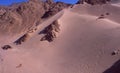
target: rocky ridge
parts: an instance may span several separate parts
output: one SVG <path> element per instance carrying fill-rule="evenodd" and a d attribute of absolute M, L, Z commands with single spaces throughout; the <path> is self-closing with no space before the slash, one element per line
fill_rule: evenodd
<path fill-rule="evenodd" d="M 112 0 L 80 0 L 76 3 L 79 4 L 83 4 L 85 2 L 92 5 L 101 4 L 105 4 L 110 1 Z"/>
<path fill-rule="evenodd" d="M 52 0 L 41 1 L 39 0 L 29 0 L 29 1 L 21 3 L 11 5 L 7 7 L 1 6 L 0 7 L 0 34 L 5 35 L 12 35 L 19 34 L 24 32 L 25 34 L 17 40 L 14 42 L 17 44 L 22 44 L 20 43 L 27 41 L 25 40 L 29 37 L 29 33 L 27 32 L 32 31 L 30 30 L 34 28 L 32 27 L 36 27 L 41 23 L 42 23 L 43 20 L 45 20 L 54 15 L 65 8 L 70 7 L 68 6 L 72 6 L 71 4 L 67 4 L 62 2 L 55 2 Z M 60 30 L 59 25 L 57 21 L 57 20 L 55 21 L 47 27 L 45 28 L 44 33 L 45 35 L 42 39 L 41 37 L 41 41 L 46 40 L 50 42 L 53 41 L 54 38 L 56 38 L 56 32 L 59 32 Z M 110 0 L 80 0 L 76 3 L 79 4 L 83 4 L 85 2 L 92 5 L 99 4 L 105 4 L 109 1 L 112 1 Z"/>
<path fill-rule="evenodd" d="M 17 34 L 28 31 L 30 29 L 34 26 L 36 26 L 41 23 L 44 18 L 45 21 L 45 19 L 50 17 L 54 15 L 58 12 L 65 8 L 70 6 L 70 4 L 68 4 L 61 2 L 54 2 L 51 0 L 44 1 L 36 0 L 30 0 L 27 2 L 25 2 L 11 5 L 7 7 L 1 6 L 0 7 L 0 34 L 4 35 Z"/>
<path fill-rule="evenodd" d="M 60 26 L 57 20 L 55 21 L 45 28 L 44 30 L 40 32 L 40 34 L 44 34 L 44 36 L 39 40 L 42 41 L 47 40 L 48 42 L 52 42 L 54 39 L 55 38 L 57 37 L 57 34 L 60 30 Z"/>

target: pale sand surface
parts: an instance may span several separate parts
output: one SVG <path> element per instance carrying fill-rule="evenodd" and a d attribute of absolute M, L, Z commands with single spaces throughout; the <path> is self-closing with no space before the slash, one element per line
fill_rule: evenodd
<path fill-rule="evenodd" d="M 119 46 L 120 40 L 120 19 L 120 15 L 116 13 L 120 13 L 120 8 L 118 7 L 109 5 L 105 7 L 101 8 L 101 10 L 96 9 L 92 10 L 91 9 L 92 7 L 88 5 L 84 6 L 75 6 L 71 9 L 66 9 L 64 10 L 64 14 L 62 16 L 58 21 L 59 21 L 61 31 L 58 33 L 58 37 L 52 42 L 50 43 L 46 41 L 42 42 L 40 41 L 40 37 L 42 37 L 42 35 L 37 35 L 36 33 L 27 41 L 21 45 L 15 46 L 17 45 L 11 44 L 14 48 L 11 50 L 3 51 L 5 50 L 0 50 L 1 51 L 0 55 L 0 59 L 3 59 L 3 61 L 0 61 L 0 69 L 1 73 L 101 73 L 110 67 L 115 62 L 120 59 L 119 58 L 120 54 L 113 56 L 110 54 L 115 50 L 116 50 L 120 49 L 120 44 Z M 110 15 L 103 19 L 96 19 L 104 12 L 110 12 Z M 53 19 L 48 21 L 45 25 L 48 25 L 53 20 L 57 20 L 59 15 L 54 18 Z M 110 7 L 114 7 L 117 11 L 113 11 Z M 19 64 L 23 64 L 20 68 L 16 68 Z"/>
<path fill-rule="evenodd" d="M 112 5 L 120 7 L 120 3 L 114 3 L 116 4 L 112 4 Z"/>

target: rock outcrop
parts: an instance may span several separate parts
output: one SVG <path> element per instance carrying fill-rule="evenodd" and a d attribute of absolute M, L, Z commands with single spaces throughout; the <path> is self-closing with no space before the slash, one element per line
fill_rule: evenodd
<path fill-rule="evenodd" d="M 9 45 L 5 45 L 1 48 L 4 50 L 12 49 L 13 48 Z"/>
<path fill-rule="evenodd" d="M 55 37 L 56 39 L 57 35 L 57 34 L 60 30 L 60 25 L 59 25 L 57 20 L 55 21 L 44 29 L 44 30 L 40 32 L 40 34 L 44 34 L 44 36 L 39 40 L 42 41 L 47 40 L 49 42 L 53 41 Z"/>
<path fill-rule="evenodd" d="M 92 5 L 101 4 L 105 4 L 110 1 L 112 0 L 80 0 L 76 3 L 79 4 L 83 4 L 85 2 Z"/>
<path fill-rule="evenodd" d="M 12 33 L 14 34 L 18 34 L 22 32 L 25 32 L 29 29 L 27 28 L 31 28 L 36 22 L 41 21 L 41 18 L 45 12 L 45 10 L 43 6 L 43 2 L 39 2 L 29 1 L 28 2 L 24 2 L 19 4 L 15 4 L 5 8 L 1 7 L 0 10 L 0 34 L 6 34 L 8 35 Z"/>
<path fill-rule="evenodd" d="M 116 62 L 109 68 L 105 71 L 102 73 L 120 73 L 120 60 L 119 60 Z"/>
<path fill-rule="evenodd" d="M 14 42 L 14 44 L 19 45 L 20 45 L 24 42 L 30 37 L 29 34 L 25 33 L 27 34 L 25 34 Z"/>
<path fill-rule="evenodd" d="M 43 14 L 42 18 L 47 18 L 54 15 L 65 8 L 69 7 L 71 4 L 67 4 L 62 2 L 55 2 L 57 3 L 51 2 L 46 2 L 44 5 L 46 11 L 44 15 Z"/>
<path fill-rule="evenodd" d="M 28 29 L 29 28 L 33 28 L 31 27 L 37 24 L 35 23 L 39 24 L 41 23 L 43 18 L 45 19 L 54 15 L 58 12 L 65 8 L 69 6 L 71 4 L 67 4 L 62 2 L 56 2 L 56 3 L 51 0 L 42 1 L 40 0 L 29 0 L 29 1 L 21 3 L 15 4 L 12 5 L 7 7 L 1 6 L 0 7 L 0 34 L 5 35 L 3 34 L 7 35 L 14 34 L 18 34 L 22 32 L 22 33 L 27 31 Z"/>

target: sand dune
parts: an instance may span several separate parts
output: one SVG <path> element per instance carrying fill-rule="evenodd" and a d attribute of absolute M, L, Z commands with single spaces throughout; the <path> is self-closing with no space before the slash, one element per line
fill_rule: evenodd
<path fill-rule="evenodd" d="M 116 4 L 111 4 L 118 7 L 120 7 L 120 3 L 114 3 Z"/>
<path fill-rule="evenodd" d="M 0 73 L 102 73 L 109 68 L 118 60 L 120 55 L 118 49 L 119 51 L 120 49 L 120 44 L 119 46 L 120 41 L 119 36 L 120 38 L 120 17 L 119 19 L 120 8 L 112 5 L 95 6 L 87 5 L 76 5 L 71 8 L 65 9 L 61 12 L 60 12 L 54 16 L 42 23 L 39 28 L 32 36 L 29 40 L 20 45 L 17 46 L 13 44 L 10 46 L 15 47 L 11 50 L 6 50 L 8 51 L 1 50 L 0 59 L 1 59 L 0 64 Z M 44 35 L 39 35 L 38 33 L 47 26 L 55 20 L 59 20 L 58 21 L 60 25 L 60 33 L 58 33 L 58 37 L 52 42 L 50 43 L 46 41 L 40 41 L 40 38 Z M 104 18 L 100 19 L 97 19 L 102 15 L 100 14 L 104 14 Z M 114 51 L 118 51 L 118 54 L 112 55 L 112 51 L 113 53 Z M 107 16 L 106 13 L 110 13 Z"/>

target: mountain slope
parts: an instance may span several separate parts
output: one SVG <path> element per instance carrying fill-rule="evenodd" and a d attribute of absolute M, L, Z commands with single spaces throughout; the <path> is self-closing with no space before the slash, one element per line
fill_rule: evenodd
<path fill-rule="evenodd" d="M 68 8 L 63 10 L 63 11 L 59 16 L 59 12 L 54 18 L 54 16 L 48 19 L 48 21 L 45 21 L 43 26 L 42 29 L 43 29 L 53 21 L 57 19 L 60 25 L 60 31 L 57 38 L 55 38 L 53 42 L 44 41 L 40 41 L 40 40 L 43 35 L 41 35 L 37 32 L 27 41 L 20 45 L 16 45 L 12 44 L 13 48 L 12 50 L 5 51 L 1 50 L 1 58 L 3 61 L 1 60 L 1 72 L 4 73 L 102 73 L 118 60 L 120 55 L 118 49 L 119 51 L 120 45 L 119 46 L 120 40 L 119 41 L 120 33 L 119 35 L 120 30 L 120 26 L 119 17 L 120 8 L 115 6 L 109 5 L 102 6 L 80 5 L 76 5 L 72 7 L 74 8 Z M 115 53 L 115 55 L 111 54 L 115 51 L 119 53 Z M 41 27 L 40 29 L 37 31 L 41 31 Z M 98 10 L 99 7 L 99 12 Z"/>

